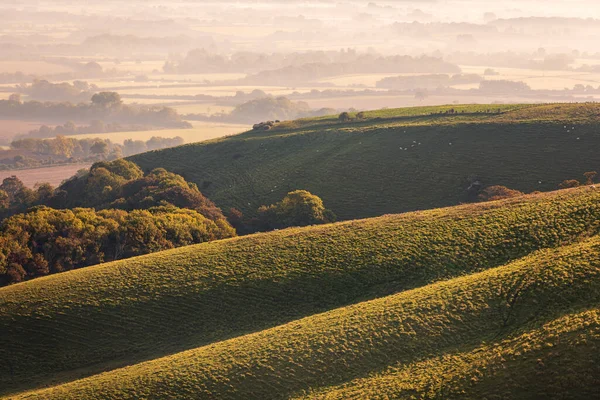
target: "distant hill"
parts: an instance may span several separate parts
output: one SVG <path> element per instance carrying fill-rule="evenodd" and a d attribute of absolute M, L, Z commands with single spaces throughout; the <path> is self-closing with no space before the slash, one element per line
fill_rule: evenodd
<path fill-rule="evenodd" d="M 273 232 L 191 246 L 46 277 L 0 289 L 0 330 L 3 334 L 0 350 L 0 386 L 4 394 L 38 390 L 18 397 L 58 399 L 195 398 L 287 398 L 295 396 L 345 398 L 351 393 L 430 393 L 442 399 L 468 393 L 479 399 L 481 393 L 510 397 L 524 387 L 531 396 L 556 393 L 588 394 L 587 390 L 598 389 L 598 306 L 600 299 L 600 192 L 588 187 L 500 201 Z M 536 379 L 524 380 L 524 373 L 536 374 Z M 504 359 L 515 368 L 503 371 Z"/>
<path fill-rule="evenodd" d="M 226 138 L 137 155 L 130 158 L 146 170 L 161 166 L 198 184 L 203 193 L 225 210 L 234 207 L 252 216 L 259 206 L 276 202 L 291 190 L 305 189 L 321 197 L 327 206 L 341 219 L 351 219 L 459 204 L 470 200 L 473 194 L 469 189 L 475 181 L 485 185 L 502 185 L 525 192 L 554 190 L 565 179 L 583 179 L 582 173 L 600 168 L 600 104 L 553 104 L 549 105 L 472 105 L 406 108 L 365 112 L 363 118 L 341 123 L 336 116 L 282 122 L 270 130 L 255 130 Z"/>

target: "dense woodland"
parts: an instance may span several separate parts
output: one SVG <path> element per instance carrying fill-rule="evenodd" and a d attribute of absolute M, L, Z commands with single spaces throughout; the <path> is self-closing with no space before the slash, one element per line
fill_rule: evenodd
<path fill-rule="evenodd" d="M 332 222 L 336 219 L 332 212 L 326 209 L 319 197 L 302 190 L 289 193 L 281 202 L 260 208 L 258 217 L 247 219 L 237 210 L 230 210 L 227 219 L 215 204 L 202 195 L 195 184 L 187 182 L 180 176 L 158 168 L 146 174 L 134 163 L 121 159 L 111 162 L 100 162 L 56 188 L 46 184 L 37 185 L 35 189 L 29 189 L 16 177 L 6 178 L 0 186 L 0 211 L 4 219 L 0 227 L 0 286 L 64 271 L 187 245 L 230 237 L 240 234 L 271 230 L 293 226 L 304 226 Z"/>

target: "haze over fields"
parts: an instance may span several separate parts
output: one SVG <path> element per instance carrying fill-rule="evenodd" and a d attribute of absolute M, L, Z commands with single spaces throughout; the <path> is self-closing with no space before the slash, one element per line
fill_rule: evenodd
<path fill-rule="evenodd" d="M 0 399 L 104 400 L 109 399 L 341 400 L 352 399 L 591 399 L 600 398 L 600 176 L 600 2 L 596 0 L 76 0 L 0 0 Z"/>

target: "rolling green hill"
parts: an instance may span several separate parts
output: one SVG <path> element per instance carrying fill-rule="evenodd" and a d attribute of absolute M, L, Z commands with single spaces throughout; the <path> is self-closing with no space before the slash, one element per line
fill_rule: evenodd
<path fill-rule="evenodd" d="M 267 233 L 202 244 L 51 276 L 0 289 L 0 331 L 3 335 L 0 350 L 0 388 L 7 393 L 58 383 L 204 346 L 217 346 L 218 342 L 269 329 L 305 317 L 376 298 L 422 287 L 433 283 L 498 267 L 527 255 L 539 249 L 560 247 L 600 233 L 600 191 L 587 188 L 534 195 L 511 200 L 470 205 Z M 596 294 L 595 286 L 580 292 L 582 303 L 567 301 L 563 307 L 588 307 L 594 304 L 583 300 Z M 493 333 L 473 332 L 473 342 Z M 596 282 L 590 272 L 582 286 Z M 551 261 L 552 252 L 544 252 L 544 263 Z M 595 241 L 580 250 L 597 249 Z M 348 380 L 360 377 L 344 374 L 343 379 Z M 593 260 L 585 254 L 580 263 Z M 470 283 L 463 291 L 471 291 Z M 570 250 L 566 254 L 580 254 Z M 568 267 L 560 262 L 557 267 Z"/>
<path fill-rule="evenodd" d="M 368 378 L 358 379 L 347 384 L 315 391 L 297 398 L 316 400 L 349 399 L 402 399 L 425 398 L 432 399 L 465 398 L 479 399 L 488 398 L 503 398 L 507 399 L 522 398 L 573 398 L 590 399 L 596 397 L 600 383 L 599 359 L 600 349 L 600 310 L 596 308 L 579 313 L 567 314 L 553 321 L 503 340 L 436 356 L 404 365 L 400 363 Z"/>
<path fill-rule="evenodd" d="M 504 266 L 312 316 L 264 331 L 217 343 L 33 393 L 22 398 L 57 399 L 165 399 L 169 398 L 222 399 L 285 399 L 309 390 L 343 383 L 397 365 L 419 370 L 415 379 L 427 380 L 406 390 L 401 376 L 396 380 L 386 375 L 377 385 L 400 388 L 404 398 L 430 393 L 439 398 L 480 398 L 478 394 L 490 398 L 507 395 L 511 398 L 540 398 L 562 396 L 581 399 L 600 389 L 600 259 L 600 239 L 595 237 L 587 241 L 558 249 L 540 251 Z M 375 398 L 379 396 L 378 387 L 366 385 L 365 396 L 354 394 L 353 398 Z M 445 369 L 452 373 L 437 375 Z M 525 372 L 532 373 L 527 381 Z M 350 398 L 338 393 L 338 398 Z"/>
<path fill-rule="evenodd" d="M 468 187 L 477 179 L 484 185 L 502 185 L 525 192 L 554 190 L 565 179 L 582 179 L 583 172 L 600 169 L 600 104 L 556 104 L 552 105 L 490 105 L 423 107 L 366 112 L 364 119 L 341 123 L 334 116 L 286 122 L 269 131 L 252 131 L 226 138 L 137 155 L 131 158 L 146 170 L 161 166 L 198 184 L 203 193 L 225 211 L 234 206 L 251 216 L 260 205 L 275 203 L 291 190 L 305 189 L 321 197 L 327 206 L 341 219 L 351 219 L 459 204 L 469 199 Z"/>

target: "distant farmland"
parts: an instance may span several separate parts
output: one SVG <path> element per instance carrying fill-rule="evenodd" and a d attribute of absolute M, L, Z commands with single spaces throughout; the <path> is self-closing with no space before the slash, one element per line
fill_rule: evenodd
<path fill-rule="evenodd" d="M 198 122 L 192 121 L 193 128 L 187 129 L 165 129 L 145 131 L 135 131 L 119 132 L 99 134 L 86 134 L 71 136 L 76 139 L 91 138 L 109 139 L 116 143 L 123 143 L 123 141 L 128 139 L 148 141 L 153 136 L 170 138 L 178 136 L 183 138 L 186 143 L 194 143 L 236 134 L 246 131 L 250 128 L 248 125 L 221 123 Z"/>
<path fill-rule="evenodd" d="M 46 182 L 51 184 L 54 186 L 58 186 L 62 181 L 75 175 L 78 170 L 85 168 L 89 168 L 91 164 L 72 164 L 68 165 L 18 170 L 12 170 L 0 171 L 0 180 L 2 180 L 13 175 L 18 177 L 28 187 L 33 188 L 36 183 Z"/>

